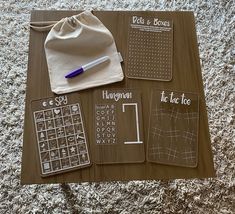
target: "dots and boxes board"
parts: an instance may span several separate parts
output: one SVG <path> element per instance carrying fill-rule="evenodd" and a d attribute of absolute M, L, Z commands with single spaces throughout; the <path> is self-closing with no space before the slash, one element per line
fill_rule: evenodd
<path fill-rule="evenodd" d="M 156 17 L 131 16 L 129 25 L 128 42 L 128 46 L 127 69 L 127 77 L 131 78 L 142 79 L 169 81 L 172 79 L 172 70 L 173 48 L 173 21 L 168 19 L 160 19 Z"/>

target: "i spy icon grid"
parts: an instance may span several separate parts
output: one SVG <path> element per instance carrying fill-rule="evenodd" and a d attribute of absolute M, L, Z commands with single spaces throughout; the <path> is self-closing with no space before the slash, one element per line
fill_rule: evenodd
<path fill-rule="evenodd" d="M 87 144 L 87 140 L 84 125 L 81 106 L 78 98 L 76 102 L 69 102 L 68 96 L 61 96 L 37 100 L 32 102 L 33 115 L 34 119 L 35 130 L 37 138 L 38 155 L 39 157 L 42 176 L 48 176 L 54 174 L 62 173 L 67 171 L 85 167 L 90 165 L 90 161 Z"/>

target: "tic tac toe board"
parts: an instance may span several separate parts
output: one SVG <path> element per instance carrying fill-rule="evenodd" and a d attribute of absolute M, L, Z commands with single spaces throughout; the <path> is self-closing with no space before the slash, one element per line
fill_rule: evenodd
<path fill-rule="evenodd" d="M 208 125 L 196 34 L 194 16 L 192 12 L 125 11 L 92 11 L 113 34 L 117 47 L 123 58 L 122 66 L 125 76 L 122 82 L 62 95 L 53 94 L 50 89 L 49 78 L 44 50 L 44 42 L 48 32 L 30 31 L 25 113 L 21 179 L 22 184 L 33 184 L 75 182 L 111 181 L 190 178 L 202 178 L 215 176 Z M 56 21 L 79 13 L 79 11 L 32 11 L 30 20 L 34 22 L 47 21 Z"/>
<path fill-rule="evenodd" d="M 149 127 L 148 144 L 148 160 L 151 162 L 180 166 L 191 167 L 196 167 L 198 154 L 198 128 L 199 110 L 198 95 L 189 93 L 171 91 L 161 90 L 153 90 L 151 97 L 150 123 Z"/>

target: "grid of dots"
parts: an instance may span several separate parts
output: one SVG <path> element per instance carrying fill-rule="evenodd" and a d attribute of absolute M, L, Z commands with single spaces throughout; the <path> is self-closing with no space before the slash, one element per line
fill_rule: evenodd
<path fill-rule="evenodd" d="M 131 78 L 149 79 L 156 80 L 162 80 L 167 81 L 171 80 L 172 76 L 172 53 L 173 39 L 172 35 L 173 31 L 172 30 L 168 31 L 156 32 L 143 31 L 130 28 L 129 31 L 128 57 L 127 76 Z"/>

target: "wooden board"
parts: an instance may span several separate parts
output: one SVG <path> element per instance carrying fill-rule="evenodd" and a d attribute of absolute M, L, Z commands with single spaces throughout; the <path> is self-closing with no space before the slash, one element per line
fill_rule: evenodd
<path fill-rule="evenodd" d="M 147 17 L 157 17 L 163 19 L 172 20 L 174 24 L 174 41 L 173 48 L 172 81 L 166 82 L 161 81 L 139 80 L 126 78 L 121 82 L 98 88 L 103 89 L 132 88 L 141 90 L 142 98 L 142 102 L 144 145 L 146 151 L 148 135 L 151 93 L 153 88 L 166 89 L 169 91 L 181 91 L 187 93 L 196 93 L 199 97 L 199 107 L 200 111 L 198 137 L 198 162 L 196 167 L 192 168 L 166 165 L 147 162 L 139 163 L 117 164 L 94 164 L 90 167 L 48 177 L 42 178 L 40 174 L 40 165 L 37 154 L 37 140 L 33 130 L 34 125 L 33 120 L 33 115 L 31 109 L 31 101 L 48 97 L 55 97 L 50 88 L 43 44 L 47 35 L 47 32 L 30 31 L 29 57 L 27 79 L 23 149 L 21 179 L 22 184 L 74 182 L 97 181 L 132 180 L 166 179 L 179 178 L 196 178 L 211 177 L 215 176 L 208 126 L 207 115 L 201 73 L 195 27 L 194 17 L 192 12 L 150 12 L 94 11 L 94 13 L 112 33 L 115 39 L 116 44 L 124 59 L 123 67 L 124 73 L 126 73 L 128 46 L 128 24 L 131 16 L 135 15 Z M 84 119 L 87 131 L 88 145 L 90 148 L 91 161 L 93 164 L 96 147 L 94 140 L 94 108 L 93 92 L 97 89 L 90 89 L 79 92 L 71 93 L 71 99 L 75 101 L 79 95 L 82 108 L 84 112 Z M 79 11 L 33 11 L 31 15 L 31 21 L 42 21 L 59 20 L 67 16 L 75 15 Z"/>

